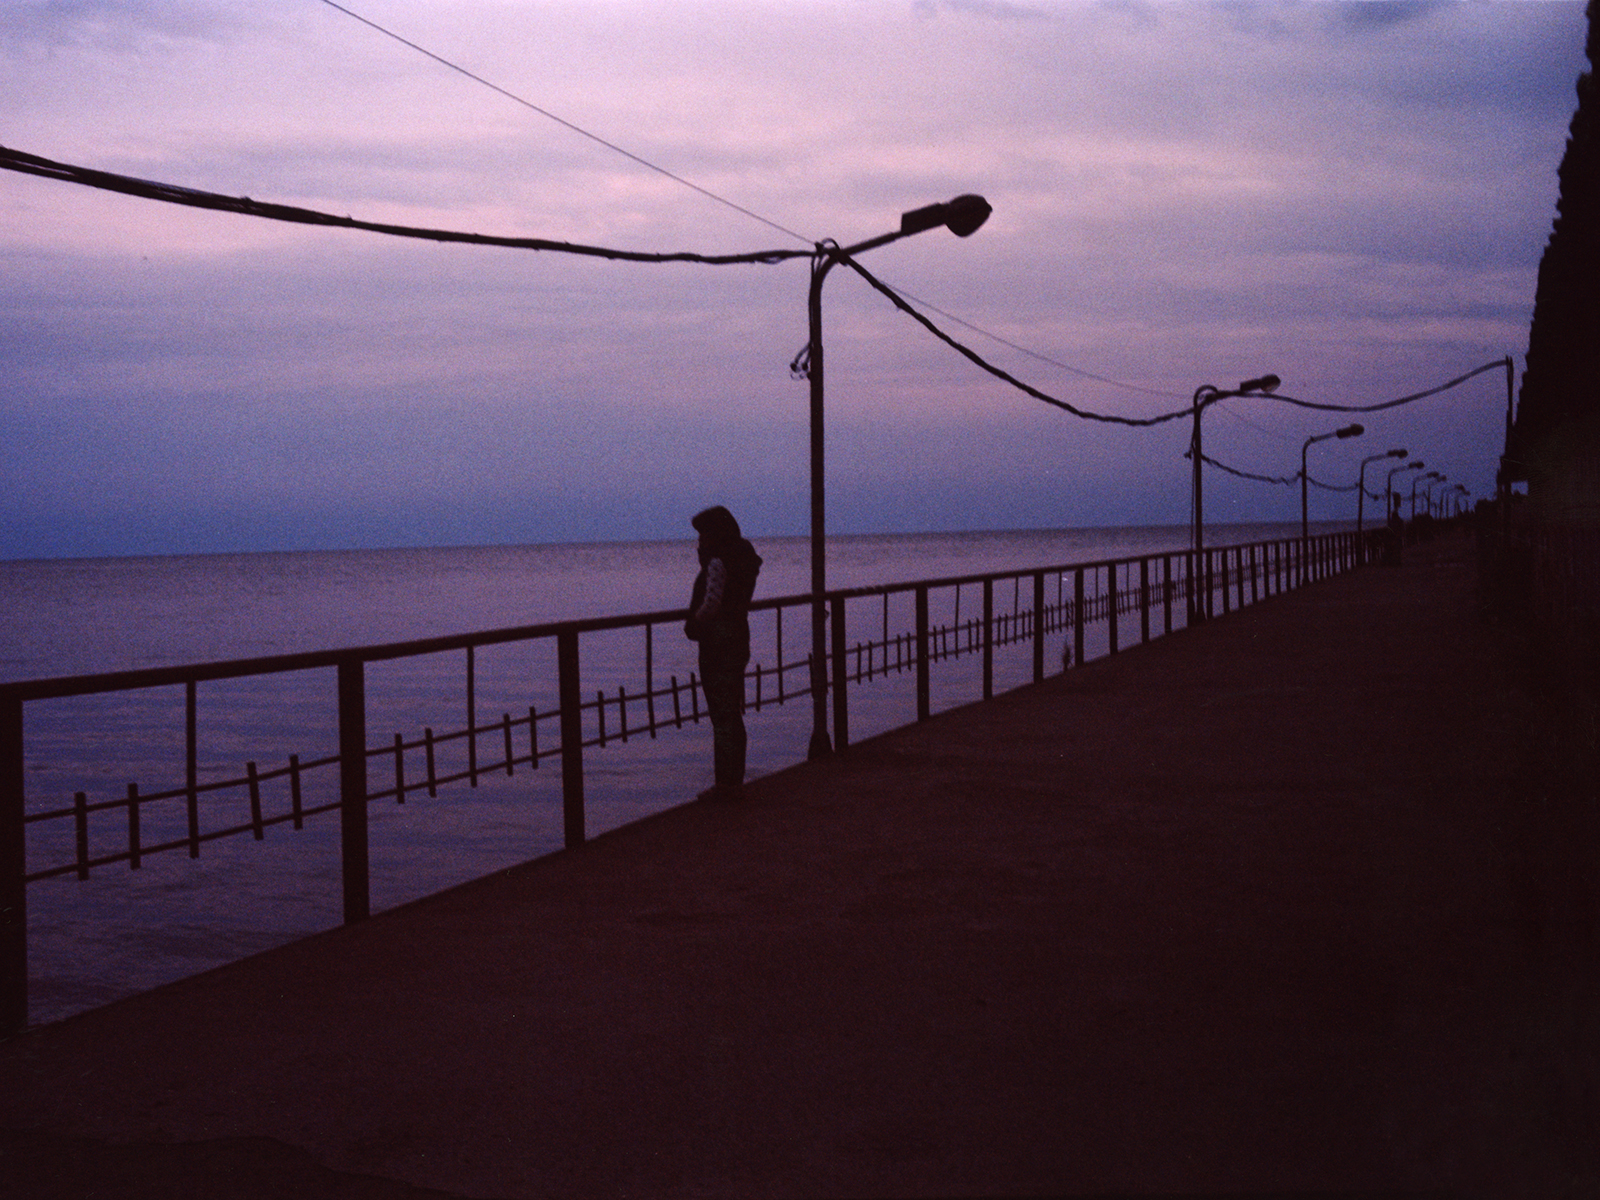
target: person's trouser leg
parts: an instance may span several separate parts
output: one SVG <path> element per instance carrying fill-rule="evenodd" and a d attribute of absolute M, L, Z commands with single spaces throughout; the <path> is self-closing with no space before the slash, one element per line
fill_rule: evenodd
<path fill-rule="evenodd" d="M 743 718 L 744 682 L 744 661 L 703 647 L 700 657 L 702 685 L 713 730 L 713 754 L 715 783 L 720 787 L 737 787 L 742 784 L 745 772 L 747 745 L 747 733 Z"/>

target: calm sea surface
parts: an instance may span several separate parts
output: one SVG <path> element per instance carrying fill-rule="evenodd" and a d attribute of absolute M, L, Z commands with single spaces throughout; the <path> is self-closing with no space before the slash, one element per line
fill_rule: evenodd
<path fill-rule="evenodd" d="M 0 562 L 0 612 L 6 613 L 0 679 L 19 680 L 357 646 L 574 618 L 681 608 L 697 566 L 692 541 Z M 34 883 L 29 891 L 30 1019 L 47 1022 L 340 923 L 342 899 L 337 816 L 206 843 L 196 860 L 180 851 L 147 856 L 137 872 L 116 864 Z M 559 768 L 528 770 L 371 807 L 372 906 L 377 911 L 560 848 Z M 135 780 L 143 793 L 178 785 L 184 773 L 182 688 L 30 704 L 26 716 L 28 811 L 69 806 L 77 790 L 94 802 L 115 799 Z M 851 587 L 1100 560 L 1183 548 L 1187 527 L 840 537 L 828 541 L 828 586 Z M 203 684 L 198 694 L 200 778 L 236 777 L 247 759 L 270 765 L 335 752 L 332 672 Z M 709 727 L 692 725 L 588 752 L 588 831 L 593 834 L 687 800 L 710 782 Z M 455 653 L 368 667 L 368 743 L 465 726 L 464 655 Z M 544 645 L 478 651 L 475 724 L 555 707 L 553 651 Z M 804 700 L 751 714 L 750 774 L 761 775 L 804 758 L 810 709 Z M 915 712 L 909 672 L 852 691 L 852 737 L 907 723 Z M 642 660 L 641 630 L 584 640 L 585 699 L 623 679 Z M 757 597 L 802 594 L 810 584 L 806 538 L 756 539 L 764 561 Z M 809 631 L 792 613 L 786 629 L 757 625 L 755 658 L 803 660 Z M 29 869 L 71 859 L 71 821 L 29 826 Z M 694 671 L 693 649 L 673 627 L 661 626 L 655 644 L 656 683 Z M 1208 529 L 1212 545 L 1298 535 L 1298 525 Z M 976 698 L 975 663 L 953 667 L 935 708 Z M 126 847 L 126 824 L 96 813 L 91 854 Z M 181 837 L 181 814 L 151 812 L 141 838 Z M 1031 662 L 1024 650 L 997 665 L 999 687 L 1023 683 Z M 884 613 L 892 633 L 908 626 L 909 614 Z"/>

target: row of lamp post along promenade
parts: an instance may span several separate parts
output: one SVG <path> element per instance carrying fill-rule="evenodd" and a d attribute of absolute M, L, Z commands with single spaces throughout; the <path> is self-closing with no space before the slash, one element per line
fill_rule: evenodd
<path fill-rule="evenodd" d="M 1194 394 L 1192 404 L 1192 431 L 1190 453 L 1192 464 L 1192 549 L 1196 573 L 1204 570 L 1202 455 L 1201 417 L 1206 407 L 1223 399 L 1253 395 L 1270 395 L 1281 385 L 1281 378 L 1275 374 L 1267 374 L 1241 382 L 1235 389 L 1224 390 L 1210 384 L 1201 385 Z M 1308 509 L 1308 450 L 1313 443 L 1336 438 L 1341 440 L 1362 435 L 1365 428 L 1357 422 L 1336 430 L 1307 438 L 1303 444 L 1299 477 L 1301 485 L 1301 541 L 1300 572 L 1303 580 L 1306 569 L 1306 550 L 1309 538 Z M 1206 619 L 1205 597 L 1191 588 L 1188 609 L 1190 622 Z M 1408 451 L 1400 449 L 1373 458 L 1404 457 Z M 1364 461 L 1362 465 L 1362 479 L 1358 488 L 1364 495 Z M 1358 532 L 1361 524 L 1360 505 L 1358 501 Z"/>
<path fill-rule="evenodd" d="M 824 447 L 824 407 L 825 387 L 821 297 L 824 280 L 835 265 L 860 253 L 920 232 L 943 227 L 965 239 L 986 222 L 993 209 L 983 197 L 969 194 L 902 214 L 900 229 L 844 247 L 830 240 L 817 243 L 812 257 L 808 303 L 809 340 L 791 366 L 796 374 L 810 381 L 810 539 L 812 612 L 810 677 L 813 705 L 813 727 L 808 757 L 815 758 L 832 753 L 832 741 L 829 734 L 827 684 Z M 1209 384 L 1199 387 L 1193 396 L 1192 469 L 1192 546 L 1196 564 L 1203 562 L 1201 415 L 1208 405 L 1227 398 L 1274 392 L 1282 380 L 1270 374 L 1241 382 L 1236 389 L 1223 390 Z M 1308 539 L 1307 498 L 1307 453 L 1311 444 L 1330 439 L 1344 439 L 1364 434 L 1363 426 L 1354 423 L 1334 431 L 1305 439 L 1301 465 L 1302 555 Z M 1388 458 L 1406 458 L 1408 450 L 1395 449 L 1363 459 L 1358 484 L 1358 533 L 1362 530 L 1365 492 L 1364 473 L 1368 463 Z M 1386 512 L 1392 512 L 1394 475 L 1426 466 L 1420 459 L 1390 470 L 1386 484 Z M 1431 488 L 1447 478 L 1433 470 L 1413 481 L 1412 516 L 1416 511 L 1416 484 L 1430 478 L 1427 495 L 1431 511 Z M 1202 619 L 1200 597 L 1190 594 L 1190 619 Z"/>

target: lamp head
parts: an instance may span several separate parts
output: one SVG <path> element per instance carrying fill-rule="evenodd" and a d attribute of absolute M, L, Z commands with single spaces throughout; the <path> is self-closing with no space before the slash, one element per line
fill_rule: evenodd
<path fill-rule="evenodd" d="M 958 237 L 968 237 L 985 223 L 993 209 L 983 197 L 972 194 L 964 194 L 947 202 L 939 203 L 903 213 L 900 231 L 902 235 L 914 234 L 943 225 Z"/>
<path fill-rule="evenodd" d="M 1405 449 L 1392 449 L 1387 452 L 1387 457 L 1396 458 L 1404 458 L 1409 452 Z"/>
<path fill-rule="evenodd" d="M 1244 381 L 1239 384 L 1238 393 L 1245 394 L 1255 392 L 1270 393 L 1276 390 L 1281 384 L 1280 376 L 1270 373 L 1262 376 Z"/>
<path fill-rule="evenodd" d="M 1364 427 L 1358 423 L 1353 423 L 1336 431 L 1337 438 L 1344 439 L 1355 436 L 1361 436 L 1364 432 Z"/>
<path fill-rule="evenodd" d="M 1420 469 L 1426 465 L 1424 461 L 1420 460 L 1416 460 L 1405 465 L 1402 470 Z"/>

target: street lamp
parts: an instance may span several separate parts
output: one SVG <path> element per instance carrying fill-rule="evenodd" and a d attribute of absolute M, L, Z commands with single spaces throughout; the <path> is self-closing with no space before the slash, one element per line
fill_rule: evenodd
<path fill-rule="evenodd" d="M 1364 434 L 1364 427 L 1358 423 L 1353 423 L 1335 431 L 1306 439 L 1302 448 L 1302 463 L 1300 472 L 1301 486 L 1302 530 L 1299 570 L 1301 585 L 1308 581 L 1308 565 L 1307 560 L 1309 548 L 1308 519 L 1308 475 L 1307 452 L 1311 444 L 1333 438 L 1343 439 Z"/>
<path fill-rule="evenodd" d="M 900 229 L 842 248 L 830 240 L 817 243 L 812 261 L 808 302 L 809 342 L 790 366 L 793 373 L 810 382 L 810 478 L 811 500 L 810 531 L 812 611 L 812 658 L 810 672 L 814 721 L 808 757 L 817 758 L 831 753 L 832 745 L 827 729 L 826 614 L 824 604 L 825 581 L 824 432 L 824 364 L 821 299 L 823 282 L 831 268 L 858 253 L 926 230 L 942 227 L 963 238 L 972 234 L 986 221 L 993 209 L 983 197 L 969 194 L 902 214 Z"/>
<path fill-rule="evenodd" d="M 1448 477 L 1441 473 L 1434 482 L 1427 485 L 1424 491 L 1426 513 L 1431 518 L 1436 516 L 1434 509 L 1433 492 L 1434 487 L 1447 481 Z"/>
<path fill-rule="evenodd" d="M 1421 481 L 1429 479 L 1441 480 L 1445 477 L 1436 471 L 1430 471 L 1425 474 L 1414 478 L 1411 494 L 1411 519 L 1415 521 L 1416 511 L 1416 498 L 1417 486 Z"/>
<path fill-rule="evenodd" d="M 1405 458 L 1408 453 L 1407 449 L 1392 449 L 1386 453 L 1367 457 L 1362 460 L 1358 477 L 1358 535 L 1363 532 L 1364 524 L 1364 499 L 1366 494 L 1364 484 L 1364 473 L 1366 464 L 1386 458 Z"/>
<path fill-rule="evenodd" d="M 1426 464 L 1421 460 L 1417 460 L 1391 470 L 1388 474 L 1385 493 L 1386 499 L 1386 519 L 1396 513 L 1396 505 L 1393 493 L 1393 479 L 1396 474 L 1407 471 L 1422 469 Z"/>
<path fill-rule="evenodd" d="M 1224 391 L 1208 383 L 1197 388 L 1193 397 L 1193 424 L 1190 452 L 1192 463 L 1192 523 L 1191 540 L 1193 559 L 1189 574 L 1189 619 L 1191 623 L 1204 617 L 1205 606 L 1195 589 L 1194 582 L 1203 570 L 1203 513 L 1201 415 L 1205 407 L 1222 399 L 1255 394 L 1271 394 L 1282 382 L 1277 374 L 1267 374 L 1241 382 L 1236 389 Z"/>
<path fill-rule="evenodd" d="M 1334 438 L 1345 439 L 1364 434 L 1364 427 L 1358 423 L 1354 423 L 1326 434 L 1312 436 L 1305 440 L 1302 449 L 1301 486 L 1302 498 L 1302 539 L 1303 547 L 1308 538 L 1308 493 L 1307 452 L 1311 444 Z"/>

